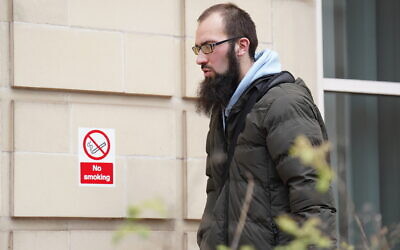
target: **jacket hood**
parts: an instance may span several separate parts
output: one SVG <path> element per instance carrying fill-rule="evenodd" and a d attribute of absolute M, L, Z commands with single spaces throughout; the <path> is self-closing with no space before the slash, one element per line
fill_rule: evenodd
<path fill-rule="evenodd" d="M 224 112 L 225 116 L 227 117 L 235 103 L 237 102 L 240 97 L 251 84 L 255 80 L 263 76 L 271 74 L 279 73 L 281 70 L 281 65 L 279 59 L 278 53 L 268 49 L 266 49 L 255 54 L 255 62 L 246 74 L 238 85 L 238 86 L 234 93 L 231 97 L 229 102 Z"/>

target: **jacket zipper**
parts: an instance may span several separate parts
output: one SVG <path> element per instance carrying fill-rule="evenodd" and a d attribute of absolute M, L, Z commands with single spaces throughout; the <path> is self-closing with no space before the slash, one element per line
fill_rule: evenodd
<path fill-rule="evenodd" d="M 278 244 L 278 229 L 275 223 L 273 222 L 272 221 L 272 226 L 273 240 L 272 245 L 275 246 Z"/>
<path fill-rule="evenodd" d="M 229 245 L 229 168 L 230 163 L 228 163 L 227 165 L 226 163 L 227 170 L 226 168 L 227 173 L 227 177 L 225 183 L 226 187 L 225 188 L 226 201 L 225 212 L 225 223 L 226 227 L 225 244 L 228 245 Z M 227 132 L 225 132 L 225 151 L 228 152 L 228 150 L 227 135 L 226 137 Z"/>

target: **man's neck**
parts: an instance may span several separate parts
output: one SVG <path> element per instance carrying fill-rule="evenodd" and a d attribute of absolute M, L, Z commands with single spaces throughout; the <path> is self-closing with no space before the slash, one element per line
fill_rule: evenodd
<path fill-rule="evenodd" d="M 242 62 L 240 64 L 240 79 L 239 83 L 242 80 L 252 66 L 253 66 L 254 62 L 250 57 L 245 57 L 247 58 L 243 58 Z"/>

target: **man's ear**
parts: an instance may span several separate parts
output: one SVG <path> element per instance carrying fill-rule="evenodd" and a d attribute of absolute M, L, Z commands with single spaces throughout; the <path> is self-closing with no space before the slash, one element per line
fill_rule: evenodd
<path fill-rule="evenodd" d="M 243 37 L 239 39 L 236 44 L 236 52 L 237 56 L 242 56 L 246 54 L 248 54 L 250 42 L 248 38 L 244 37 Z"/>

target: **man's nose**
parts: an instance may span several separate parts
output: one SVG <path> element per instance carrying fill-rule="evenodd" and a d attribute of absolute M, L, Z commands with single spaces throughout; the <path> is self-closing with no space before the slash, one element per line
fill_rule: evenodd
<path fill-rule="evenodd" d="M 207 64 L 208 60 L 206 55 L 205 55 L 201 50 L 197 56 L 196 61 L 196 63 L 199 65 Z"/>

